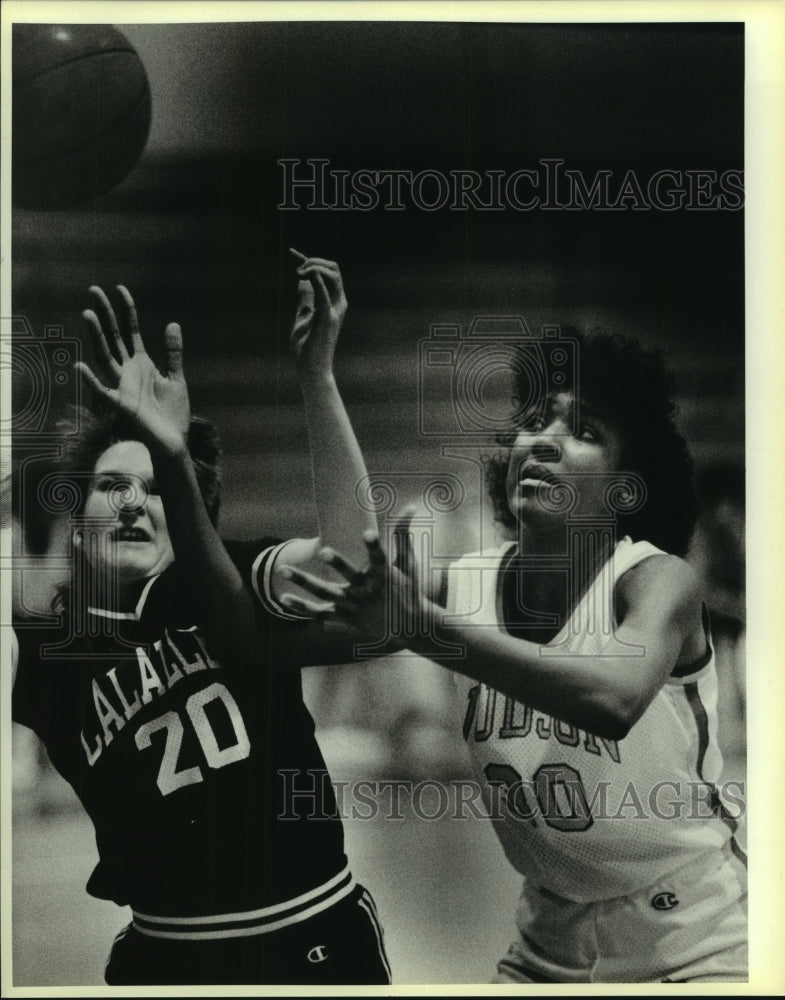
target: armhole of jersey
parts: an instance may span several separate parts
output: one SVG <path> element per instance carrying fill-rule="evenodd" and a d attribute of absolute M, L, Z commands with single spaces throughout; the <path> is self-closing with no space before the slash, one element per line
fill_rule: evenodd
<path fill-rule="evenodd" d="M 435 595 L 435 603 L 446 610 L 447 606 L 449 587 L 449 567 L 441 569 L 439 576 L 439 584 L 438 589 Z"/>
<path fill-rule="evenodd" d="M 712 659 L 713 651 L 711 636 L 710 620 L 707 606 L 704 601 L 702 605 L 702 616 L 703 628 L 706 641 L 706 647 L 703 654 L 693 662 L 674 667 L 669 678 L 676 683 L 680 683 L 698 673 L 706 667 Z M 634 560 L 620 572 L 616 582 L 616 586 L 625 573 L 639 565 L 645 560 L 656 555 L 666 555 L 667 553 L 648 542 L 631 543 L 643 547 L 639 549 Z"/>
<path fill-rule="evenodd" d="M 251 568 L 251 581 L 254 592 L 263 608 L 274 617 L 284 620 L 295 621 L 309 621 L 308 617 L 294 613 L 275 599 L 272 592 L 272 572 L 275 560 L 287 543 L 286 541 L 262 550 L 256 557 Z"/>
<path fill-rule="evenodd" d="M 707 606 L 704 602 L 702 605 L 702 617 L 703 629 L 706 642 L 706 648 L 703 654 L 696 660 L 690 663 L 675 667 L 671 673 L 671 677 L 679 681 L 682 681 L 693 676 L 706 667 L 711 660 L 713 655 L 713 648 L 711 635 L 710 618 Z"/>
<path fill-rule="evenodd" d="M 516 543 L 509 543 L 502 551 L 498 566 L 495 587 L 495 597 L 496 621 L 500 631 L 509 634 L 509 630 L 506 624 L 507 618 L 505 611 L 505 584 L 507 577 L 507 569 L 516 551 Z"/>

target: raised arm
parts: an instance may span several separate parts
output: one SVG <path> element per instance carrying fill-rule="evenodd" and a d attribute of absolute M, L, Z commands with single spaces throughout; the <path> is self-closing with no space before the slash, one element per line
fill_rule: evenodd
<path fill-rule="evenodd" d="M 293 587 L 280 571 L 284 563 L 314 572 L 329 572 L 318 554 L 324 545 L 336 548 L 362 564 L 365 558 L 362 532 L 377 529 L 375 516 L 358 502 L 357 489 L 367 475 L 365 463 L 335 380 L 333 365 L 335 346 L 348 308 L 340 270 L 336 263 L 322 258 L 308 258 L 296 251 L 291 252 L 297 260 L 298 300 L 291 341 L 307 419 L 314 496 L 317 516 L 318 535 L 307 539 L 293 539 L 282 549 L 273 568 L 271 582 L 273 596 L 279 598 Z"/>
<path fill-rule="evenodd" d="M 639 718 L 677 665 L 696 660 L 705 648 L 700 592 L 696 576 L 687 563 L 673 556 L 653 556 L 628 571 L 617 584 L 618 625 L 614 640 L 638 648 L 635 655 L 619 656 L 617 646 L 611 655 L 541 655 L 541 645 L 505 634 L 496 627 L 482 628 L 450 623 L 445 611 L 422 596 L 417 584 L 407 519 L 396 525 L 397 558 L 392 566 L 376 538 L 368 539 L 369 570 L 362 574 L 338 557 L 327 555 L 346 578 L 343 586 L 325 582 L 291 569 L 292 579 L 313 596 L 310 600 L 287 599 L 291 609 L 350 622 L 376 637 L 389 633 L 390 609 L 395 603 L 397 621 L 404 622 L 408 648 L 526 704 L 601 737 L 621 740 Z M 458 644 L 465 650 L 462 658 L 444 654 L 445 643 Z"/>
<path fill-rule="evenodd" d="M 93 334 L 108 386 L 82 361 L 76 367 L 94 394 L 123 416 L 150 452 L 156 484 L 161 496 L 172 546 L 182 579 L 195 582 L 191 592 L 196 615 L 213 640 L 217 652 L 243 656 L 252 648 L 253 600 L 219 538 L 204 505 L 187 445 L 190 422 L 190 404 L 182 364 L 182 335 L 178 324 L 170 323 L 165 331 L 166 373 L 162 374 L 147 353 L 140 333 L 135 304 L 127 288 L 117 286 L 125 309 L 129 343 L 125 341 L 109 300 L 99 287 L 90 288 L 98 311 L 89 308 L 83 314 Z"/>
<path fill-rule="evenodd" d="M 693 648 L 701 627 L 701 603 L 695 577 L 687 563 L 672 556 L 653 556 L 629 571 L 619 584 L 636 597 L 615 630 L 615 643 L 608 655 L 541 655 L 541 646 L 493 629 L 475 629 L 447 624 L 444 611 L 431 607 L 435 634 L 465 646 L 467 656 L 453 668 L 550 715 L 605 738 L 622 739 L 642 715 L 675 668 L 684 649 Z M 427 643 L 417 639 L 415 649 L 430 657 Z M 619 655 L 619 644 L 630 646 L 630 656 Z"/>

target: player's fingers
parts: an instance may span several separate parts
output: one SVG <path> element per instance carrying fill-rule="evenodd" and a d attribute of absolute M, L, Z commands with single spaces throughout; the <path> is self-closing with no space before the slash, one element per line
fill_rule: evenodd
<path fill-rule="evenodd" d="M 281 595 L 280 602 L 291 611 L 304 616 L 321 620 L 341 620 L 348 624 L 354 623 L 358 618 L 358 609 L 341 601 L 337 602 L 318 602 L 309 598 L 304 598 L 288 593 Z"/>
<path fill-rule="evenodd" d="M 118 284 L 117 288 L 125 305 L 128 318 L 128 323 L 133 353 L 143 353 L 145 350 L 139 328 L 137 310 L 133 299 L 130 293 L 126 287 Z"/>
<path fill-rule="evenodd" d="M 319 603 L 290 594 L 283 594 L 279 601 L 288 609 L 297 614 L 316 619 L 322 619 L 333 616 L 335 612 L 334 606 L 330 603 Z"/>
<path fill-rule="evenodd" d="M 117 357 L 121 362 L 130 356 L 120 332 L 119 326 L 113 309 L 109 300 L 101 288 L 97 286 L 91 286 L 88 290 L 97 300 L 106 318 L 107 322 L 112 338 L 112 342 L 110 346 L 113 347 Z"/>
<path fill-rule="evenodd" d="M 330 299 L 333 305 L 338 305 L 343 299 L 343 306 L 347 305 L 341 274 L 339 270 L 332 270 L 326 267 L 321 266 L 313 269 L 313 273 L 320 274 L 329 294 Z"/>
<path fill-rule="evenodd" d="M 395 524 L 393 532 L 395 547 L 394 565 L 408 576 L 413 575 L 415 566 L 411 524 L 416 509 L 412 506 L 408 506 Z"/>
<path fill-rule="evenodd" d="M 117 362 L 108 345 L 98 318 L 93 311 L 88 309 L 83 311 L 82 315 L 93 335 L 93 339 L 101 359 L 109 375 L 113 377 L 116 381 L 119 380 L 120 367 Z"/>
<path fill-rule="evenodd" d="M 344 595 L 345 588 L 341 585 L 327 581 L 291 566 L 285 565 L 281 567 L 281 574 L 285 579 L 309 592 L 313 595 L 327 601 L 333 601 L 341 599 Z"/>
<path fill-rule="evenodd" d="M 371 570 L 384 570 L 387 566 L 387 556 L 381 544 L 377 533 L 370 529 L 363 532 L 363 537 L 368 555 Z"/>
<path fill-rule="evenodd" d="M 78 375 L 89 387 L 94 392 L 104 399 L 111 401 L 114 395 L 113 391 L 105 386 L 101 382 L 89 367 L 85 363 L 80 361 L 75 363 L 74 367 Z"/>
<path fill-rule="evenodd" d="M 301 280 L 306 279 L 316 286 L 317 275 L 321 278 L 331 303 L 334 307 L 342 304 L 344 308 L 348 305 L 345 294 L 341 275 L 339 270 L 334 271 L 322 265 L 313 265 L 309 261 L 298 269 L 297 273 Z"/>
<path fill-rule="evenodd" d="M 320 558 L 340 573 L 348 582 L 351 586 L 359 586 L 365 581 L 365 573 L 359 570 L 341 555 L 329 547 L 325 547 L 320 552 Z"/>
<path fill-rule="evenodd" d="M 310 279 L 314 289 L 314 300 L 317 311 L 325 311 L 330 308 L 331 304 L 330 296 L 321 273 L 317 270 L 313 270 L 310 274 Z"/>
<path fill-rule="evenodd" d="M 298 259 L 302 262 L 306 262 L 307 258 L 304 254 L 294 248 L 290 247 L 288 252 Z"/>
<path fill-rule="evenodd" d="M 314 290 L 312 282 L 304 277 L 299 279 L 297 289 L 298 311 L 305 308 L 313 312 L 314 296 Z"/>
<path fill-rule="evenodd" d="M 169 323 L 165 329 L 166 368 L 168 376 L 176 381 L 184 380 L 183 369 L 183 342 L 181 329 L 178 323 Z"/>
<path fill-rule="evenodd" d="M 311 261 L 307 261 L 297 268 L 296 272 L 299 278 L 311 280 L 312 276 L 319 273 L 332 290 L 338 292 L 342 290 L 342 277 L 340 271 L 336 269 L 332 269 L 322 264 L 316 264 Z"/>
<path fill-rule="evenodd" d="M 339 271 L 339 265 L 334 261 L 316 257 L 306 257 L 299 270 L 303 267 L 318 266 L 326 268 L 332 271 Z"/>

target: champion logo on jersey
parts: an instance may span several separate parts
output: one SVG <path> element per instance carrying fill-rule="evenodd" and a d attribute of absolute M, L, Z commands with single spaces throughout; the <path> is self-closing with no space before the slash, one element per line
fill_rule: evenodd
<path fill-rule="evenodd" d="M 329 957 L 325 945 L 317 945 L 311 948 L 307 954 L 308 961 L 312 963 L 320 963 L 324 961 Z"/>
<path fill-rule="evenodd" d="M 675 895 L 671 892 L 662 892 L 657 894 L 652 898 L 651 903 L 652 907 L 658 910 L 669 910 L 678 905 L 679 901 Z"/>

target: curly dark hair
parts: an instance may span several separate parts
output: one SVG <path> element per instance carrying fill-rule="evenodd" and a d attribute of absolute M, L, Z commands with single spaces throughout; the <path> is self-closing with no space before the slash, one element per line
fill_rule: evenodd
<path fill-rule="evenodd" d="M 633 338 L 596 331 L 587 333 L 571 327 L 562 327 L 562 334 L 577 341 L 574 359 L 568 360 L 567 385 L 576 387 L 580 400 L 596 409 L 621 435 L 620 471 L 636 472 L 646 484 L 646 500 L 639 510 L 618 516 L 619 530 L 637 540 L 647 540 L 668 552 L 682 556 L 686 553 L 697 516 L 697 507 L 692 481 L 693 463 L 685 441 L 675 424 L 674 382 L 659 353 L 644 348 Z M 497 435 L 500 450 L 485 458 L 486 485 L 493 504 L 496 521 L 506 528 L 515 529 L 516 521 L 508 507 L 506 485 L 510 449 L 517 427 L 515 416 L 508 431 Z M 531 394 L 531 366 L 523 363 L 516 367 L 516 388 L 513 402 L 518 420 L 523 405 Z M 520 344 L 519 354 L 532 350 L 532 344 Z"/>
<path fill-rule="evenodd" d="M 23 460 L 14 454 L 10 473 L 3 484 L 3 511 L 17 519 L 22 528 L 26 547 L 36 555 L 46 554 L 50 543 L 52 526 L 58 514 L 79 515 L 86 504 L 89 477 L 99 456 L 111 445 L 121 440 L 135 439 L 138 435 L 111 411 L 99 403 L 95 410 L 73 406 L 64 407 L 51 427 L 61 441 L 60 455 L 35 461 L 23 469 Z M 193 416 L 188 434 L 188 449 L 194 463 L 198 484 L 211 522 L 217 526 L 221 497 L 220 448 L 216 427 L 208 420 Z M 66 510 L 55 501 L 53 508 L 49 501 L 51 492 L 64 497 L 71 493 Z"/>
<path fill-rule="evenodd" d="M 64 443 L 61 454 L 55 465 L 55 470 L 72 488 L 76 499 L 70 510 L 71 516 L 82 514 L 86 504 L 89 490 L 90 476 L 100 455 L 114 444 L 126 440 L 138 440 L 138 435 L 120 415 L 97 404 L 94 409 L 70 407 L 68 416 L 56 421 Z M 197 481 L 211 524 L 217 525 L 221 496 L 220 449 L 217 431 L 212 421 L 198 417 L 191 417 L 187 443 L 189 453 L 194 464 Z M 74 613 L 71 597 L 74 586 L 83 588 L 88 572 L 85 556 L 80 553 L 73 567 L 74 577 L 58 585 L 51 609 L 57 613 L 69 614 Z"/>
<path fill-rule="evenodd" d="M 60 421 L 64 446 L 56 469 L 66 477 L 71 473 L 91 473 L 99 456 L 112 445 L 125 440 L 138 440 L 138 435 L 123 417 L 108 409 L 96 407 L 90 410 L 83 408 L 73 408 L 67 417 Z M 212 524 L 217 525 L 220 506 L 222 482 L 219 462 L 221 453 L 217 430 L 212 421 L 192 415 L 188 432 L 187 447 L 194 466 L 201 495 Z M 73 484 L 78 494 L 78 504 L 73 513 L 81 513 L 87 500 L 86 480 L 82 476 L 74 477 Z"/>

